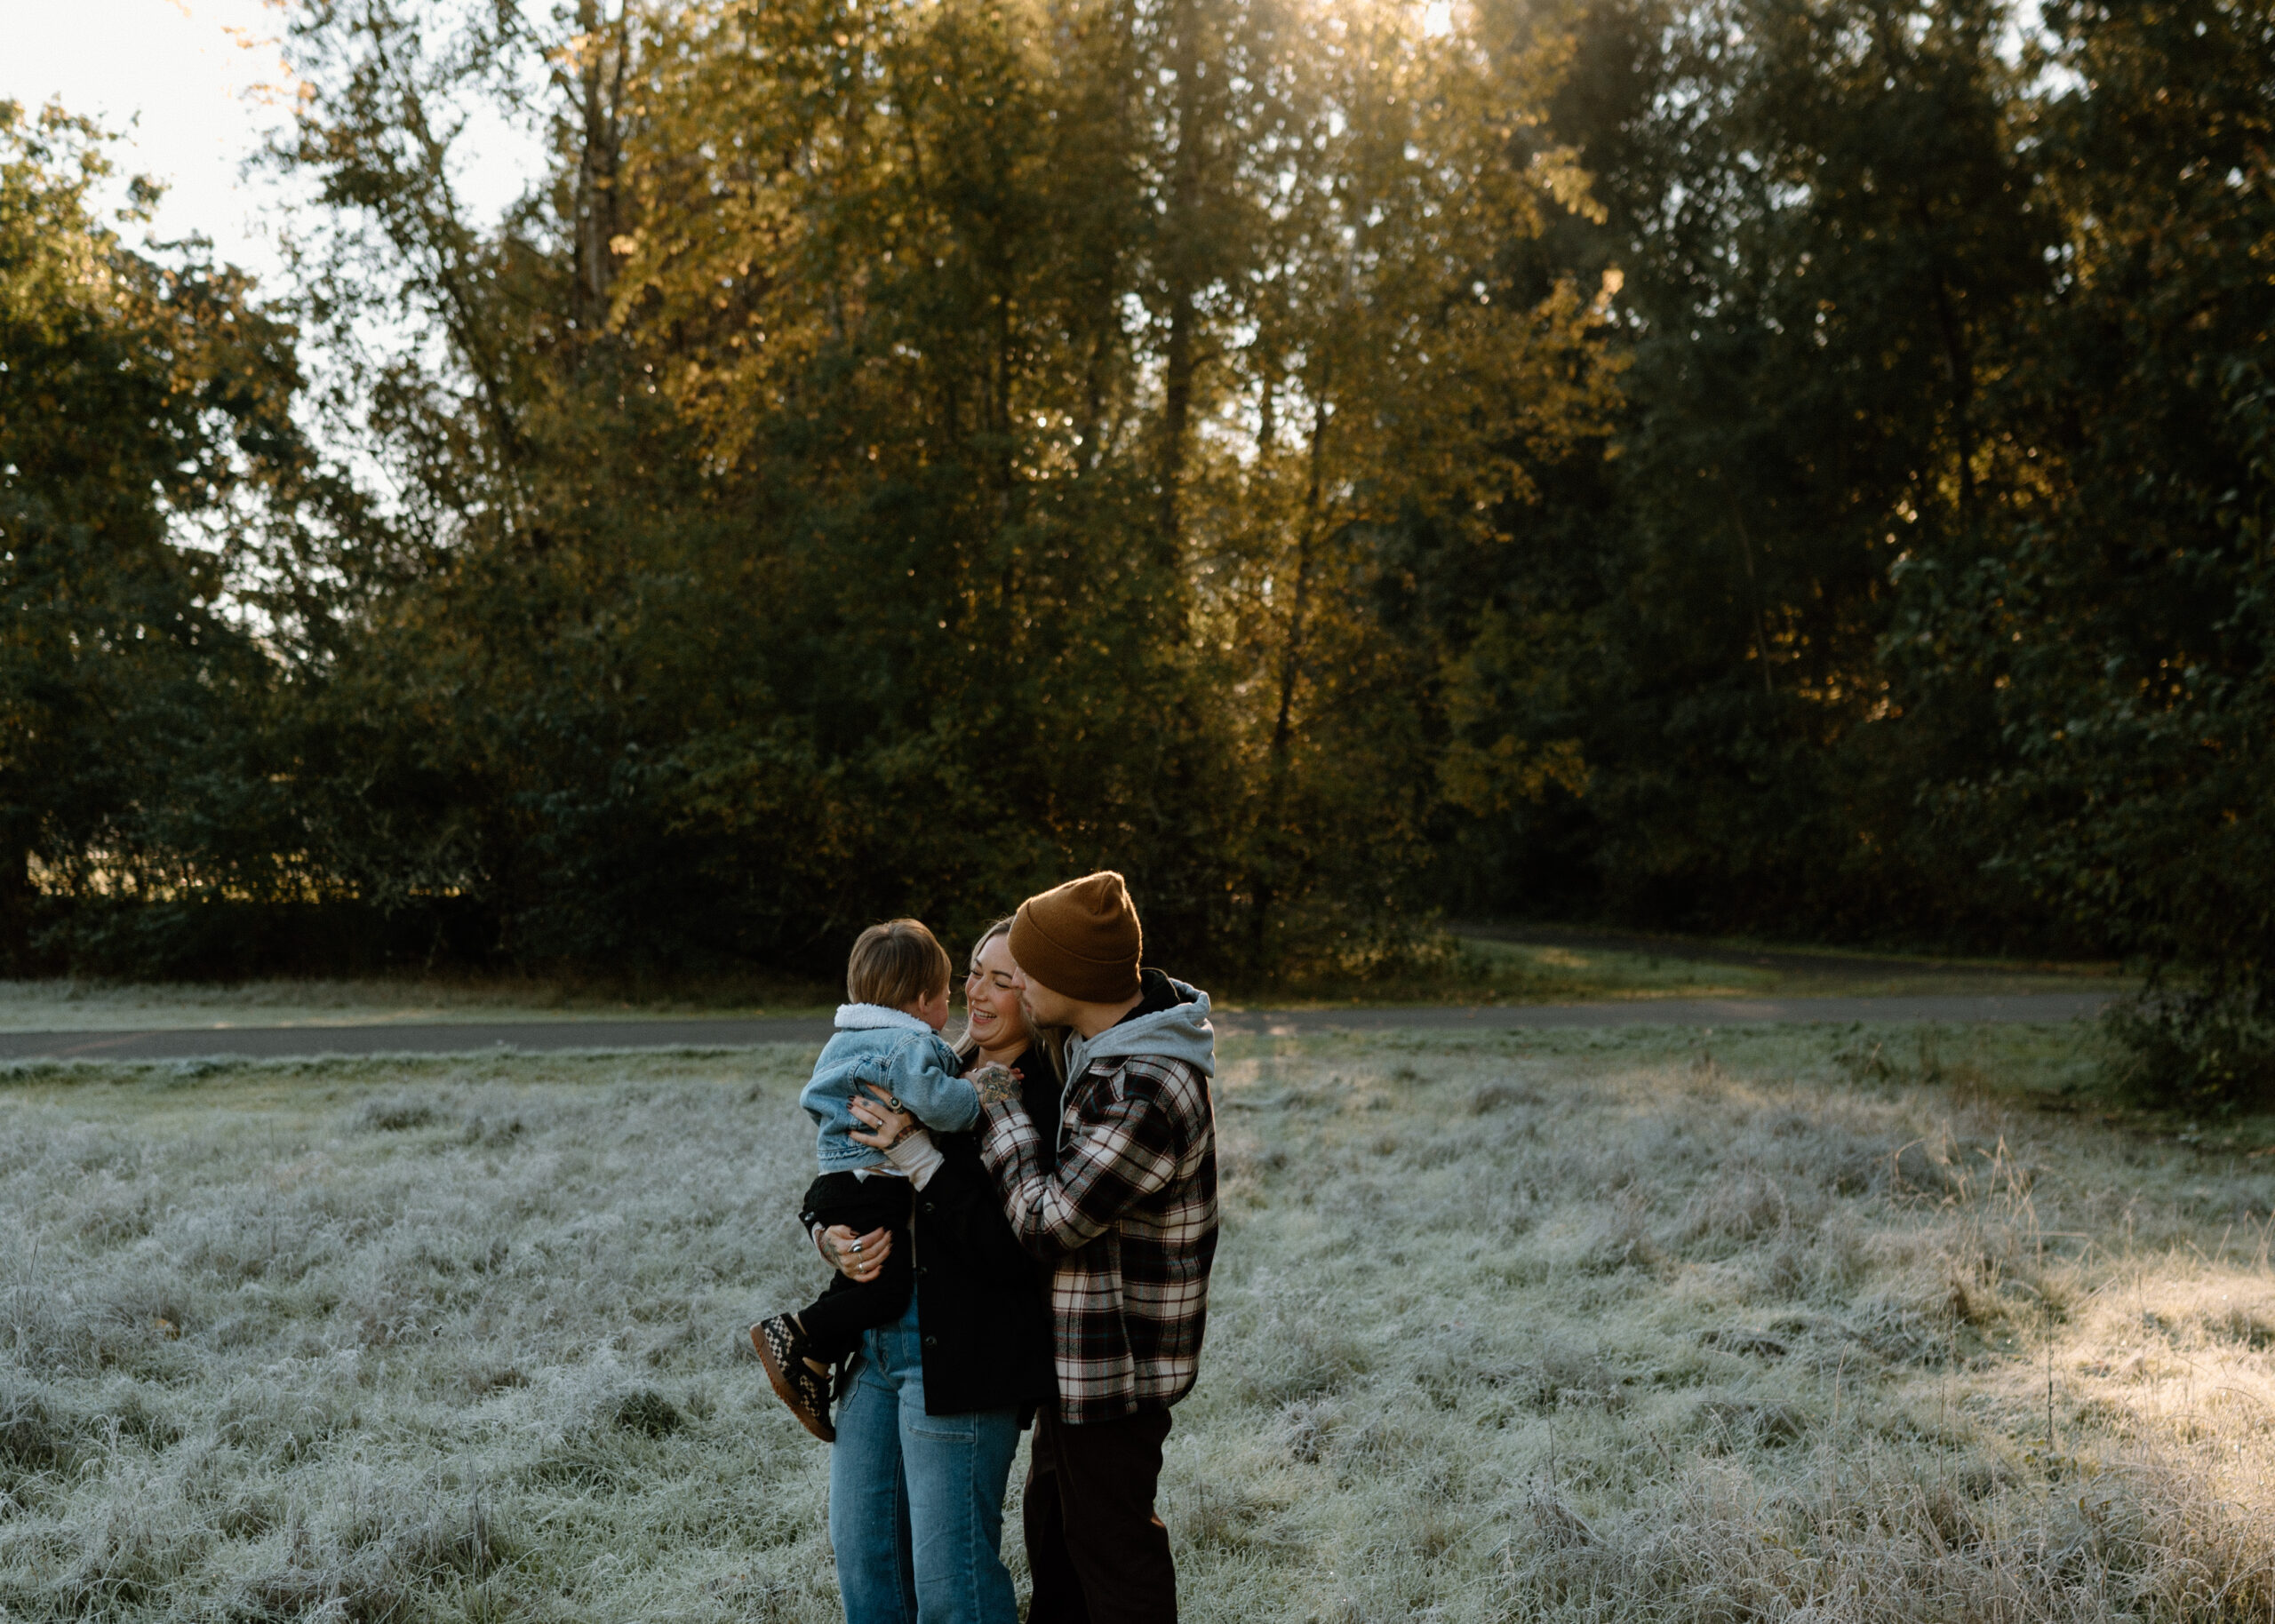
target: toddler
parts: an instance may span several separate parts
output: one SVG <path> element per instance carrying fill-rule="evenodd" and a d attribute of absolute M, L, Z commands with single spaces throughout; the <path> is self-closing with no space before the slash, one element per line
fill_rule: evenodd
<path fill-rule="evenodd" d="M 922 922 L 906 918 L 871 927 L 858 939 L 848 963 L 848 1002 L 836 1011 L 835 1033 L 821 1053 L 799 1103 L 817 1124 L 819 1175 L 806 1191 L 800 1217 L 807 1230 L 843 1224 L 862 1234 L 882 1228 L 892 1230 L 891 1246 L 876 1278 L 858 1284 L 838 1274 L 820 1297 L 801 1311 L 762 1320 L 750 1332 L 773 1388 L 809 1431 L 827 1443 L 834 1440 L 828 1368 L 853 1354 L 864 1330 L 895 1324 L 907 1309 L 914 1276 L 906 1228 L 913 1206 L 909 1179 L 890 1166 L 884 1153 L 849 1137 L 860 1125 L 848 1107 L 870 1085 L 932 1129 L 949 1133 L 972 1127 L 980 1112 L 975 1087 L 959 1076 L 959 1058 L 938 1034 L 946 1023 L 952 965 L 946 952 Z"/>

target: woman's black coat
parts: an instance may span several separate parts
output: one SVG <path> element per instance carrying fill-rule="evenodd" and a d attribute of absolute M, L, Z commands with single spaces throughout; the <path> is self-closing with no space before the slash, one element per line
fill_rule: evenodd
<path fill-rule="evenodd" d="M 1050 1316 L 1040 1270 L 1014 1238 L 996 1184 L 979 1158 L 978 1132 L 935 1135 L 945 1160 L 914 1198 L 913 1236 L 916 1294 L 927 1413 L 941 1415 L 1002 1408 L 1030 1410 L 1055 1395 Z M 1035 1119 L 1055 1123 L 1058 1115 L 1054 1081 L 1046 1058 L 1031 1049 L 1017 1065 L 1034 1094 L 1051 1096 Z"/>

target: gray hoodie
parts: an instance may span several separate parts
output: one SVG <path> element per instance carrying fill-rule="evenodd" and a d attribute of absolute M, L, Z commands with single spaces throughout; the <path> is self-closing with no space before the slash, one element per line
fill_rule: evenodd
<path fill-rule="evenodd" d="M 1066 1050 L 1066 1083 L 1062 1095 L 1058 1140 L 1063 1150 L 1066 1103 L 1093 1062 L 1139 1055 L 1161 1055 L 1185 1062 L 1211 1079 L 1215 1073 L 1214 1030 L 1208 1018 L 1211 1006 L 1208 993 L 1166 975 L 1162 978 L 1182 1001 L 1169 1007 L 1129 1017 L 1090 1039 L 1071 1036 Z"/>

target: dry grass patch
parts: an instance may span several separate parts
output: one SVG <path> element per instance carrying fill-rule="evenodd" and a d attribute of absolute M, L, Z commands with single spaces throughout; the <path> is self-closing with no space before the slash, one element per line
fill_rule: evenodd
<path fill-rule="evenodd" d="M 293 1027 L 603 1020 L 687 1015 L 747 1016 L 826 1014 L 837 995 L 830 983 L 734 978 L 651 985 L 508 976 L 404 977 L 356 979 L 264 979 L 229 983 L 139 983 L 56 978 L 0 981 L 0 1032 L 92 1031 L 286 1026 Z"/>
<path fill-rule="evenodd" d="M 2012 1086 L 2048 1084 L 2079 1063 L 2072 1034 L 1748 1033 L 1699 1039 L 1656 1032 L 1277 1047 L 1231 1067 L 1225 1080 L 1229 1229 L 1219 1349 L 1178 1461 L 1199 1556 L 1229 1588 L 1218 1614 L 1348 1619 L 2263 1620 L 2275 1606 L 2270 1464 L 2275 1286 L 2266 1267 L 2271 1182 L 2249 1162 L 2128 1139 L 2010 1104 Z"/>
<path fill-rule="evenodd" d="M 1617 1032 L 1244 1040 L 1228 1045 L 1221 1091 L 1226 1225 L 1205 1377 L 1173 1434 L 1164 1496 L 1193 1620 L 2265 1620 L 2275 1608 L 2275 1378 L 2267 1164 L 2131 1137 L 2001 1102 L 2080 1064 L 2072 1033 Z M 828 1620 L 838 1616 L 822 1524 L 826 1461 L 741 1357 L 740 1325 L 817 1281 L 786 1212 L 806 1178 L 811 1141 L 794 1103 L 809 1050 L 742 1055 L 20 1070 L 0 1093 L 0 1618 Z"/>

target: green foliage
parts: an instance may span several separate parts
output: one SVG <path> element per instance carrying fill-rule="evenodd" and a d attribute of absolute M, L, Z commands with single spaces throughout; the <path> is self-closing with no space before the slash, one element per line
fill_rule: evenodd
<path fill-rule="evenodd" d="M 2275 1097 L 2275 1015 L 2249 989 L 2195 987 L 2159 988 L 2111 1007 L 2103 1023 L 2118 1052 L 2111 1079 L 2129 1098 L 2153 1108 L 2231 1112 L 2239 1109 L 2264 1109 Z"/>
<path fill-rule="evenodd" d="M 1513 821 L 1597 879 L 1567 894 L 1624 914 L 1697 923 L 2075 943 L 2141 956 L 2191 990 L 2127 1017 L 2136 1072 L 2188 1095 L 2234 1091 L 2271 980 L 2275 871 L 2262 744 L 2273 721 L 2266 610 L 2268 126 L 2275 19 L 2266 7 L 2045 7 L 2033 26 L 2001 6 L 1735 1 L 1696 7 L 1599 4 L 1561 18 L 1571 55 L 1553 121 L 1579 148 L 1609 215 L 1603 250 L 1626 267 L 1629 419 L 1606 485 L 1580 498 L 1603 517 L 1592 571 L 1543 553 L 1505 576 L 1508 621 L 1569 652 L 1536 732 L 1576 735 L 1589 769 L 1587 796 Z"/>
<path fill-rule="evenodd" d="M 1285 961 L 1393 952 L 1437 801 L 1437 649 L 1395 625 L 1396 537 L 1420 521 L 1481 537 L 1500 505 L 1531 498 L 1522 457 L 1599 423 L 1610 402 L 1599 300 L 1568 277 L 1514 303 L 1488 292 L 1495 257 L 1577 202 L 1569 167 L 1501 140 L 1523 92 L 1475 42 L 1433 40 L 1410 20 L 1185 4 L 1144 18 L 1106 5 L 687 6 L 611 22 L 589 7 L 562 33 L 361 3 L 302 12 L 296 46 L 313 91 L 291 154 L 337 212 L 310 267 L 321 320 L 356 375 L 334 421 L 406 494 L 334 553 L 336 655 L 307 689 L 303 797 L 356 896 L 398 912 L 471 898 L 507 958 L 656 965 L 796 958 L 883 913 L 914 910 L 957 932 L 1071 871 L 1109 864 L 1130 873 L 1163 959 L 1255 981 Z M 556 180 L 488 235 L 454 209 L 450 108 L 542 64 L 552 77 Z M 382 312 L 411 316 L 420 341 L 390 351 Z"/>
<path fill-rule="evenodd" d="M 0 962 L 29 962 L 42 926 L 68 940 L 77 925 L 40 904 L 34 869 L 50 896 L 123 904 L 219 894 L 275 896 L 297 888 L 301 855 L 288 809 L 269 794 L 261 730 L 281 674 L 226 601 L 248 560 L 250 534 L 305 472 L 288 406 L 298 383 L 292 330 L 254 299 L 246 280 L 192 245 L 153 254 L 131 251 L 93 210 L 89 193 L 109 172 L 99 131 L 52 107 L 36 115 L 0 105 Z"/>
<path fill-rule="evenodd" d="M 1568 60 L 1548 107 L 1551 130 L 1576 145 L 1607 218 L 1570 251 L 1618 265 L 1627 409 L 1608 463 L 1583 458 L 1552 471 L 1553 498 L 1513 521 L 1517 545 L 1459 569 L 1490 594 L 1479 611 L 1449 595 L 1468 673 L 1495 672 L 1486 701 L 1516 742 L 1574 739 L 1585 776 L 1541 807 L 1522 802 L 1461 834 L 1458 875 L 1504 896 L 1688 927 L 1996 941 L 2031 923 L 2015 888 L 1982 881 L 1980 846 L 1925 829 L 1910 807 L 1919 783 L 1980 744 L 1986 725 L 1979 700 L 1920 717 L 1882 653 L 1898 601 L 1896 562 L 1973 529 L 2028 468 L 2027 455 L 1985 422 L 1982 395 L 2006 367 L 2011 314 L 2045 292 L 2049 232 L 2021 145 L 2029 116 L 2029 68 L 2002 62 L 1996 47 L 2009 19 L 1998 5 L 1720 1 L 1698 6 L 1595 4 L 1538 16 L 1537 36 Z"/>
<path fill-rule="evenodd" d="M 2035 452 L 2034 479 L 1965 546 L 1928 554 L 1904 587 L 1912 609 L 1904 630 L 1934 684 L 1991 695 L 1999 745 L 1948 781 L 1949 821 L 1970 820 L 1995 832 L 1994 863 L 2028 885 L 2079 932 L 2175 972 L 2175 991 L 2124 1020 L 2135 1082 L 2180 1103 L 2266 1090 L 2271 1065 L 2264 1016 L 2275 992 L 2275 797 L 2264 746 L 2275 725 L 2275 637 L 2268 512 L 2274 475 L 2266 261 L 2275 236 L 2268 166 L 2269 88 L 2275 84 L 2275 10 L 2262 5 L 2054 10 L 2065 86 L 2038 115 L 2047 193 L 2067 228 L 2056 293 L 2023 325 L 2000 405 Z"/>
<path fill-rule="evenodd" d="M 308 93 L 278 157 L 319 195 L 299 233 L 294 329 L 198 251 L 129 251 L 90 211 L 100 144 L 61 115 L 7 119 L 0 200 L 0 521 L 11 542 L 0 705 L 0 906 L 13 951 L 128 968 L 415 959 L 645 974 L 823 959 L 866 919 L 914 911 L 958 935 L 1033 888 L 1101 864 L 1131 874 L 1159 958 L 1241 984 L 1385 985 L 1434 973 L 1426 912 L 1561 913 L 1723 931 L 2134 953 L 2192 993 L 2139 1018 L 2143 1056 L 2275 998 L 2269 534 L 2269 0 L 2151 7 L 1971 0 L 1481 0 L 1450 15 L 1345 0 L 954 0 L 525 9 L 451 0 L 301 0 L 290 47 Z M 457 179 L 475 116 L 522 118 L 550 140 L 547 170 L 501 219 L 469 216 Z M 297 409 L 359 478 L 317 467 L 294 434 Z M 324 357 L 312 392 L 294 370 L 301 333 Z"/>

